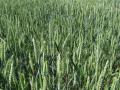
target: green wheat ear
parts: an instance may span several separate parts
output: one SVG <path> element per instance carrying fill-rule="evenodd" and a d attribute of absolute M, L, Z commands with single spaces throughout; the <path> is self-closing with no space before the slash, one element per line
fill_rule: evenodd
<path fill-rule="evenodd" d="M 4 49 L 5 43 L 0 37 L 0 57 L 2 60 L 4 55 L 4 51 L 5 47 Z"/>
<path fill-rule="evenodd" d="M 2 58 L 2 49 L 3 47 L 1 41 L 0 43 L 0 58 Z"/>

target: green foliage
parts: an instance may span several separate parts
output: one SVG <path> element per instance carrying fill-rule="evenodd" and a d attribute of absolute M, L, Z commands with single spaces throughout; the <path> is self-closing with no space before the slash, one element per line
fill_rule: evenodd
<path fill-rule="evenodd" d="M 120 28 L 120 4 L 119 0 L 0 0 L 0 89 L 5 90 L 120 90 Z"/>

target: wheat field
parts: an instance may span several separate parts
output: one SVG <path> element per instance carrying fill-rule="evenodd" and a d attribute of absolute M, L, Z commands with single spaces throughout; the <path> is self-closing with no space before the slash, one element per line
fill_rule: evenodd
<path fill-rule="evenodd" d="M 0 0 L 0 90 L 120 90 L 120 0 Z"/>

